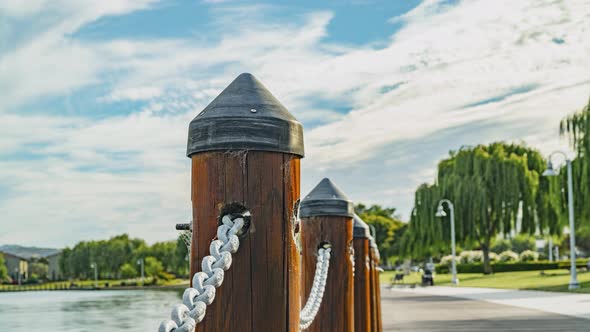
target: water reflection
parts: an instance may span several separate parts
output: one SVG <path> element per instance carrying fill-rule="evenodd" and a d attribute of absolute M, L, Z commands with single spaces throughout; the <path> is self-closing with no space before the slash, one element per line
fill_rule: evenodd
<path fill-rule="evenodd" d="M 0 293 L 0 331 L 11 329 L 17 329 L 30 330 L 39 328 L 46 331 L 93 331 L 115 331 L 119 330 L 143 332 L 156 329 L 160 321 L 167 318 L 173 304 L 180 301 L 182 294 L 182 290 L 129 290 L 125 291 L 64 291 Z"/>

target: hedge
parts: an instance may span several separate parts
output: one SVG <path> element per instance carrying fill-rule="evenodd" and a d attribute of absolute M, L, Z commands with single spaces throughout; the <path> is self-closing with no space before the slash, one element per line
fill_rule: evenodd
<path fill-rule="evenodd" d="M 531 271 L 544 270 L 569 269 L 570 261 L 551 262 L 547 261 L 538 261 L 536 262 L 504 262 L 506 263 L 497 262 L 491 264 L 493 272 Z M 484 272 L 482 263 L 468 263 L 466 264 L 457 264 L 457 273 L 482 273 Z M 439 265 L 436 266 L 436 272 L 441 274 L 450 273 L 450 267 L 447 265 Z M 587 266 L 588 259 L 580 259 L 575 262 L 578 268 Z"/>

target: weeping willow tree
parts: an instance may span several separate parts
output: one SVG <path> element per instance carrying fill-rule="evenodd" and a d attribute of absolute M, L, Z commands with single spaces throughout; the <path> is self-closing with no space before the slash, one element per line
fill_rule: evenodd
<path fill-rule="evenodd" d="M 441 240 L 447 238 L 442 223 L 434 215 L 433 209 L 442 197 L 438 185 L 421 184 L 415 192 L 414 205 L 406 231 L 401 240 L 402 255 L 409 257 L 434 256 L 446 250 L 448 241 Z"/>
<path fill-rule="evenodd" d="M 568 138 L 571 146 L 576 150 L 576 157 L 572 164 L 572 172 L 574 183 L 574 204 L 576 225 L 582 226 L 586 225 L 590 225 L 590 209 L 588 204 L 590 201 L 590 99 L 588 104 L 578 112 L 571 115 L 563 119 L 560 124 L 560 134 Z M 560 208 L 560 214 L 563 218 L 567 218 L 567 197 L 562 186 L 557 185 L 552 188 L 554 193 L 555 205 Z M 559 184 L 566 184 L 566 173 L 564 169 L 560 174 Z"/>
<path fill-rule="evenodd" d="M 489 253 L 492 240 L 500 233 L 509 234 L 514 231 L 532 234 L 538 231 L 542 233 L 548 231 L 552 233 L 558 232 L 556 212 L 549 194 L 550 183 L 548 179 L 540 176 L 545 168 L 545 163 L 540 153 L 523 145 L 500 143 L 494 143 L 486 146 L 481 145 L 449 153 L 450 157 L 439 162 L 437 181 L 436 185 L 421 185 L 415 193 L 415 203 L 408 230 L 404 239 L 406 254 L 414 256 L 420 254 L 430 254 L 447 248 L 450 236 L 448 220 L 442 221 L 434 215 L 438 201 L 442 198 L 447 198 L 454 202 L 456 235 L 458 243 L 465 246 L 478 246 L 484 253 L 484 272 L 491 273 Z M 520 214 L 521 219 L 517 226 L 517 216 Z"/>

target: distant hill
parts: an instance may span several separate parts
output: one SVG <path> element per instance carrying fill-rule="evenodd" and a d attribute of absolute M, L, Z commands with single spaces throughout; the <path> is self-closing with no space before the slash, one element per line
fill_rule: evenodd
<path fill-rule="evenodd" d="M 11 254 L 17 256 L 27 259 L 27 260 L 34 256 L 43 257 L 47 257 L 52 255 L 61 251 L 60 249 L 46 248 L 31 247 L 27 247 L 16 245 L 0 245 L 0 252 Z"/>

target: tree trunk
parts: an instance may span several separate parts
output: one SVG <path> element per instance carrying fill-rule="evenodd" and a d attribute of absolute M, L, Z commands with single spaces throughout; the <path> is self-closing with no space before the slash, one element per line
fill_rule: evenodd
<path fill-rule="evenodd" d="M 492 273 L 492 269 L 491 267 L 489 253 L 490 249 L 489 240 L 485 241 L 487 242 L 486 244 L 482 245 L 483 258 L 484 262 L 483 266 L 484 268 L 484 274 L 490 274 Z"/>

